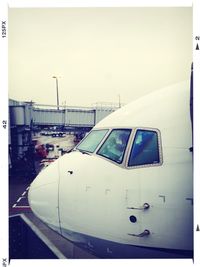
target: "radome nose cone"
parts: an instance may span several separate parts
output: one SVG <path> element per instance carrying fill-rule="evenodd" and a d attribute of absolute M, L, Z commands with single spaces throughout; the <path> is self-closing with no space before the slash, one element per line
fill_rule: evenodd
<path fill-rule="evenodd" d="M 41 171 L 41 172 L 36 178 L 31 185 L 29 190 L 29 194 L 28 197 L 30 206 L 32 210 L 35 214 L 38 217 L 46 223 L 50 225 L 58 226 L 59 228 L 58 211 L 58 183 L 59 181 L 58 162 L 56 161 L 53 163 L 45 169 Z"/>
<path fill-rule="evenodd" d="M 47 167 L 41 171 L 31 184 L 31 189 L 35 189 L 44 185 L 46 185 L 52 183 L 57 183 L 58 181 L 59 174 L 58 165 L 58 160 L 56 160 Z"/>

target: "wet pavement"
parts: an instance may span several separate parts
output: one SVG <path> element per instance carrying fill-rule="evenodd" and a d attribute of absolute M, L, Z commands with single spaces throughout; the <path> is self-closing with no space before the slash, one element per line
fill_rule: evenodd
<path fill-rule="evenodd" d="M 28 191 L 31 181 L 28 180 L 21 177 L 17 177 L 16 179 L 12 178 L 10 178 L 9 187 L 9 214 L 10 216 L 15 215 L 21 213 L 27 213 L 31 212 L 30 207 L 28 201 L 27 194 L 28 196 Z"/>

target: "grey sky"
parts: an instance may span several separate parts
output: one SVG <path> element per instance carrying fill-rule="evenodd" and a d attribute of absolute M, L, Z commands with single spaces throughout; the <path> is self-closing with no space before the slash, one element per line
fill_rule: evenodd
<path fill-rule="evenodd" d="M 151 91 L 167 85 L 181 81 L 189 78 L 192 59 L 192 8 L 188 7 L 137 8 L 62 8 L 24 9 L 9 8 L 9 97 L 16 100 L 27 101 L 33 100 L 38 103 L 49 104 L 56 104 L 56 85 L 52 75 L 60 76 L 59 81 L 60 104 L 66 101 L 66 105 L 90 105 L 96 102 L 117 102 L 119 93 L 122 102 L 127 103 Z"/>

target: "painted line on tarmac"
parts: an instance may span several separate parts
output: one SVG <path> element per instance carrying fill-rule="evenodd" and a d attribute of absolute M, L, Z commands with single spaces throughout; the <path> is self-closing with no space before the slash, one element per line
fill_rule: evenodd
<path fill-rule="evenodd" d="M 12 206 L 13 210 L 14 208 L 23 209 L 30 209 L 30 206 L 28 205 L 18 205 L 22 199 L 27 199 L 26 193 L 27 194 L 30 187 L 29 185 L 26 189 L 17 200 L 16 203 Z"/>

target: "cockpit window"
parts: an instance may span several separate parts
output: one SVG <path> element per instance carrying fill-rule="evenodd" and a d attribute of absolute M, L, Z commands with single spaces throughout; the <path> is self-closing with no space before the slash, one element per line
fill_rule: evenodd
<path fill-rule="evenodd" d="M 133 144 L 130 155 L 128 163 L 128 166 L 134 166 L 150 164 L 156 164 L 160 162 L 159 151 L 158 135 L 156 131 L 144 130 L 137 130 Z"/>
<path fill-rule="evenodd" d="M 104 130 L 94 130 L 90 132 L 87 136 L 77 147 L 78 150 L 85 151 L 93 153 L 96 149 L 97 147 L 103 139 L 108 131 L 107 129 L 102 129 Z"/>
<path fill-rule="evenodd" d="M 97 154 L 105 157 L 118 163 L 121 163 L 123 160 L 124 155 L 127 145 L 131 131 L 130 129 L 114 129 L 116 130 L 112 130 L 112 131 L 104 143 L 98 151 Z"/>

